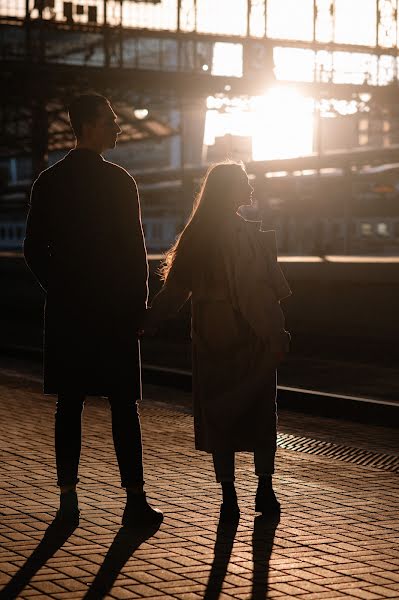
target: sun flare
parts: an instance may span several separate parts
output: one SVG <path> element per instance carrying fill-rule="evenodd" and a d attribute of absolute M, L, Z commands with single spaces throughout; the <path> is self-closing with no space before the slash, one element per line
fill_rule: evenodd
<path fill-rule="evenodd" d="M 271 89 L 263 96 L 253 97 L 248 100 L 242 100 L 238 98 L 225 101 L 219 98 L 209 97 L 204 139 L 204 145 L 214 145 L 216 137 L 222 137 L 227 134 L 252 138 L 252 160 L 263 160 L 294 157 L 311 154 L 313 150 L 314 102 L 311 98 L 304 97 L 295 90 L 276 87 Z"/>
<path fill-rule="evenodd" d="M 314 103 L 312 99 L 303 96 L 294 90 L 289 89 L 273 88 L 263 96 L 253 99 L 253 127 L 252 132 L 253 160 L 260 160 L 295 157 L 312 153 L 313 149 L 313 133 Z"/>

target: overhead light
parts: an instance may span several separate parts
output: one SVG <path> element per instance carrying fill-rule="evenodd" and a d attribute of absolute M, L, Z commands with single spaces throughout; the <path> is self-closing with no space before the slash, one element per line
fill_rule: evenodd
<path fill-rule="evenodd" d="M 225 85 L 224 88 L 224 90 L 228 92 L 229 91 L 231 91 L 231 85 Z"/>
<path fill-rule="evenodd" d="M 202 66 L 202 70 L 205 71 L 205 72 L 209 70 L 209 66 L 207 64 L 203 64 Z"/>
<path fill-rule="evenodd" d="M 134 109 L 134 115 L 136 119 L 142 120 L 146 118 L 147 117 L 149 113 L 148 109 Z"/>

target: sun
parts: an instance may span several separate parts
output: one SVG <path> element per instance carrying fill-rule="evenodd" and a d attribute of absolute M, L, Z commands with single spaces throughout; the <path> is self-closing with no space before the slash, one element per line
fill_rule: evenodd
<path fill-rule="evenodd" d="M 208 146 L 215 144 L 215 138 L 230 134 L 237 136 L 252 137 L 252 159 L 256 161 L 286 158 L 308 155 L 313 152 L 314 122 L 314 101 L 291 88 L 274 87 L 262 96 L 253 97 L 248 100 L 243 100 L 236 98 L 224 101 L 219 98 L 208 97 L 208 107 L 204 138 L 204 144 Z"/>
<path fill-rule="evenodd" d="M 314 101 L 310 98 L 304 97 L 295 90 L 276 87 L 267 92 L 264 96 L 254 98 L 252 102 L 252 144 L 253 160 L 263 160 L 296 157 L 311 154 L 313 150 L 314 108 Z"/>

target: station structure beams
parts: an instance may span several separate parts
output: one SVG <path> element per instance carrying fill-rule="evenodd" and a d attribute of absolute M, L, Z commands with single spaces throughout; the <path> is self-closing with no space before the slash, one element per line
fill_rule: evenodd
<path fill-rule="evenodd" d="M 398 0 L 377 0 L 366 3 L 371 14 L 350 16 L 365 17 L 369 25 L 359 31 L 357 39 L 349 37 L 343 25 L 347 16 L 340 0 L 300 0 L 295 3 L 297 14 L 289 10 L 294 4 L 288 0 L 277 3 L 287 8 L 283 18 L 279 18 L 274 0 L 235 0 L 233 14 L 223 13 L 228 4 L 222 0 L 212 13 L 209 0 L 154 0 L 146 2 L 134 2 L 130 0 L 8 0 L 0 6 L 1 79 L 2 91 L 0 133 L 4 141 L 0 149 L 1 156 L 32 155 L 35 172 L 44 165 L 48 150 L 70 148 L 71 138 L 66 119 L 65 102 L 78 91 L 94 89 L 109 96 L 130 118 L 121 121 L 125 141 L 177 134 L 178 130 L 159 117 L 153 123 L 135 118 L 130 108 L 148 103 L 172 107 L 181 112 L 188 106 L 196 106 L 204 112 L 207 95 L 246 96 L 259 95 L 275 84 L 293 86 L 319 103 L 332 98 L 369 104 L 371 110 L 394 114 L 398 88 Z M 292 52 L 302 57 L 305 69 L 301 76 L 291 79 L 282 66 Z M 299 29 L 292 25 L 302 15 Z"/>

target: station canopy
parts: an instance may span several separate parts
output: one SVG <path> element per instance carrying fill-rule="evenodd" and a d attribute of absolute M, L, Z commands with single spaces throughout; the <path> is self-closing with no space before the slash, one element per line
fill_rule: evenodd
<path fill-rule="evenodd" d="M 137 142 L 150 139 L 161 139 L 175 135 L 179 132 L 172 127 L 160 116 L 142 109 L 137 109 L 126 102 L 116 101 L 112 105 L 118 117 L 118 124 L 122 131 L 118 138 L 118 144 Z M 0 138 L 0 157 L 9 157 L 32 153 L 35 142 L 32 136 L 32 129 L 33 113 L 31 109 L 21 108 L 7 116 L 5 135 Z M 48 151 L 66 151 L 74 147 L 75 139 L 66 110 L 61 102 L 52 101 L 47 104 L 46 109 L 48 124 Z"/>

